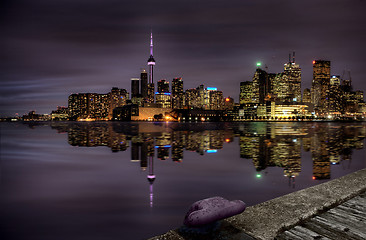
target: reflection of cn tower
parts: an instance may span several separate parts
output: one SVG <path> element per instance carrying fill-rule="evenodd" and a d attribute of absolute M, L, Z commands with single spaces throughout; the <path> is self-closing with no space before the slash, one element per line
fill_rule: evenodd
<path fill-rule="evenodd" d="M 150 184 L 150 207 L 153 207 L 153 183 L 155 179 L 154 171 L 153 160 L 154 162 L 153 156 L 149 156 L 148 159 L 149 159 L 148 163 L 148 167 L 149 171 L 147 178 Z"/>

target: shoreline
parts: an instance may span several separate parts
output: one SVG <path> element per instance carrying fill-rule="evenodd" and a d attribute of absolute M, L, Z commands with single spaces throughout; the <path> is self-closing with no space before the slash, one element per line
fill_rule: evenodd
<path fill-rule="evenodd" d="M 279 234 L 288 229 L 297 225 L 303 221 L 310 218 L 315 215 L 333 208 L 366 191 L 366 168 L 336 179 L 311 187 L 294 192 L 253 206 L 249 207 L 242 213 L 232 217 L 223 220 L 210 231 L 194 230 L 188 230 L 184 227 L 169 231 L 164 234 L 150 238 L 149 240 L 171 240 L 176 239 L 180 240 L 195 239 L 209 239 L 213 236 L 212 231 L 214 231 L 214 235 L 216 239 L 244 239 L 253 239 L 268 240 L 273 239 Z"/>

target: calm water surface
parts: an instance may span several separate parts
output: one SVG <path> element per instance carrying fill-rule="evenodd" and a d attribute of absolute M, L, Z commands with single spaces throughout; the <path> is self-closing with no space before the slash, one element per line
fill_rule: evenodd
<path fill-rule="evenodd" d="M 1 168 L 0 199 L 1 239 L 141 239 L 145 239 L 181 226 L 185 213 L 193 202 L 207 197 L 222 196 L 230 200 L 241 199 L 249 206 L 348 174 L 366 167 L 365 150 L 366 123 L 266 123 L 256 122 L 252 123 L 56 123 L 33 124 L 13 123 L 1 123 Z"/>

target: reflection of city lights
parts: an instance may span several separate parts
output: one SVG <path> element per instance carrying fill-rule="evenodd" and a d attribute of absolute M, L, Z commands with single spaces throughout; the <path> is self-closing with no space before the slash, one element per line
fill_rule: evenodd
<path fill-rule="evenodd" d="M 216 153 L 218 151 L 215 149 L 210 149 L 205 152 L 209 153 Z"/>

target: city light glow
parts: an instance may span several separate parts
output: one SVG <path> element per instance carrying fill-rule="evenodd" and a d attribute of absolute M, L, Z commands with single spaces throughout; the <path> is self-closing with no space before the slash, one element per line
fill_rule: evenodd
<path fill-rule="evenodd" d="M 217 150 L 215 149 L 210 149 L 205 151 L 208 153 L 217 153 Z"/>

